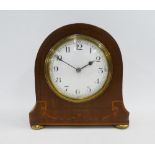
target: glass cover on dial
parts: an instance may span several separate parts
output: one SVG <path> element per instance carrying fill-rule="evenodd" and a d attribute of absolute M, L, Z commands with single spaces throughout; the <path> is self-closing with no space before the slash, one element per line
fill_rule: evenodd
<path fill-rule="evenodd" d="M 56 47 L 51 49 L 48 56 L 48 64 L 47 69 L 48 67 L 48 73 L 50 84 L 59 94 L 65 97 L 77 100 L 86 99 L 93 96 L 99 92 L 103 87 L 106 83 L 109 72 L 109 67 L 107 58 L 104 46 L 101 49 L 101 44 L 97 41 L 88 37 L 79 35 L 75 35 L 67 39 L 60 42 Z"/>

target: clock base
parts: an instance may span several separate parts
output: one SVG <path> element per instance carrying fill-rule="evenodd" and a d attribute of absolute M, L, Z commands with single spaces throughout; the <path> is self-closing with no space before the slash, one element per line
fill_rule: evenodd
<path fill-rule="evenodd" d="M 31 128 L 35 130 L 38 130 L 44 128 L 44 126 L 40 125 L 32 125 Z"/>
<path fill-rule="evenodd" d="M 32 125 L 31 128 L 35 130 L 39 130 L 44 128 L 44 126 L 40 125 Z M 114 126 L 119 129 L 125 129 L 129 127 L 129 125 L 125 124 L 127 125 L 120 125 L 122 124 Z"/>
<path fill-rule="evenodd" d="M 53 109 L 52 114 L 48 107 L 52 104 L 45 101 L 38 101 L 34 109 L 30 112 L 29 116 L 30 118 L 30 122 L 31 128 L 36 130 L 41 129 L 45 126 L 91 126 L 115 126 L 116 128 L 123 129 L 127 128 L 129 126 L 129 122 L 128 118 L 129 116 L 129 112 L 126 110 L 122 101 L 113 101 L 110 109 L 108 114 L 104 114 L 104 108 L 103 110 L 103 114 L 98 115 L 94 115 L 92 116 L 85 113 L 80 115 L 79 114 L 78 112 L 82 112 L 80 110 L 76 112 L 72 113 L 63 113 L 65 114 L 58 113 L 60 109 L 56 110 L 53 107 Z M 99 109 L 93 109 L 94 113 L 96 111 L 98 112 Z M 58 114 L 54 114 L 55 110 L 57 113 Z"/>
<path fill-rule="evenodd" d="M 128 124 L 124 125 L 126 124 L 122 125 L 121 124 L 119 125 L 114 126 L 119 129 L 125 129 L 129 127 L 129 125 Z"/>

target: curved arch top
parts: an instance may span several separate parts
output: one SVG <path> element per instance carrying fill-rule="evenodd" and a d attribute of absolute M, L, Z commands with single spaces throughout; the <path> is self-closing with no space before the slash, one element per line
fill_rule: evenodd
<path fill-rule="evenodd" d="M 129 123 L 128 116 L 129 118 L 129 113 L 125 108 L 123 103 L 122 90 L 123 67 L 121 53 L 117 43 L 114 39 L 109 33 L 102 29 L 98 27 L 88 24 L 80 23 L 76 23 L 61 27 L 56 30 L 49 35 L 44 41 L 41 46 L 38 52 L 35 63 L 35 78 L 36 100 L 36 105 L 34 109 L 30 113 L 30 124 L 33 125 L 39 124 L 40 125 L 121 125 L 128 125 Z M 46 81 L 45 74 L 45 70 L 44 66 L 46 57 L 51 48 L 59 41 L 64 38 L 68 36 L 74 35 L 75 34 L 82 34 L 94 38 L 102 43 L 107 48 L 110 53 L 113 65 L 113 72 L 112 79 L 109 86 L 106 90 L 105 93 L 92 100 L 90 100 L 85 103 L 75 104 L 68 102 L 57 96 L 51 90 L 48 85 Z"/>

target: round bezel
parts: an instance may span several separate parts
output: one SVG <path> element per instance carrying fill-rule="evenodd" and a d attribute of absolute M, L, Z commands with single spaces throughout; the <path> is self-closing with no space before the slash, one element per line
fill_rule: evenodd
<path fill-rule="evenodd" d="M 112 78 L 112 74 L 113 70 L 112 60 L 109 52 L 107 48 L 99 41 L 92 37 L 80 34 L 73 34 L 75 35 L 68 36 L 64 38 L 59 41 L 51 48 L 46 57 L 45 62 L 45 77 L 48 85 L 53 92 L 57 95 L 63 99 L 64 99 L 70 102 L 79 103 L 88 101 L 93 99 L 97 97 L 106 90 L 109 85 Z M 58 48 L 63 44 L 66 42 L 73 40 L 74 39 L 81 39 L 86 40 L 96 45 L 104 54 L 106 58 L 108 65 L 108 74 L 106 80 L 101 89 L 100 89 L 95 93 L 92 95 L 88 97 L 81 98 L 76 99 L 71 97 L 66 96 L 59 91 L 54 85 L 50 77 L 49 71 L 50 69 L 50 60 L 53 56 L 57 49 Z"/>

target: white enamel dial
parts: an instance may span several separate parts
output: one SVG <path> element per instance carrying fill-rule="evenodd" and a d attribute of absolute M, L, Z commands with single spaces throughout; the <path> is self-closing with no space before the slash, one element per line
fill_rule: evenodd
<path fill-rule="evenodd" d="M 107 80 L 109 70 L 107 58 L 104 51 L 95 43 L 89 39 L 85 38 L 78 36 L 80 37 L 74 37 L 71 39 L 64 41 L 57 46 L 57 48 L 52 51 L 52 53 L 49 58 L 48 63 L 49 61 L 48 67 L 49 77 L 52 84 L 52 85 L 58 93 L 65 97 L 77 100 L 88 98 L 94 95 L 102 89 Z"/>

